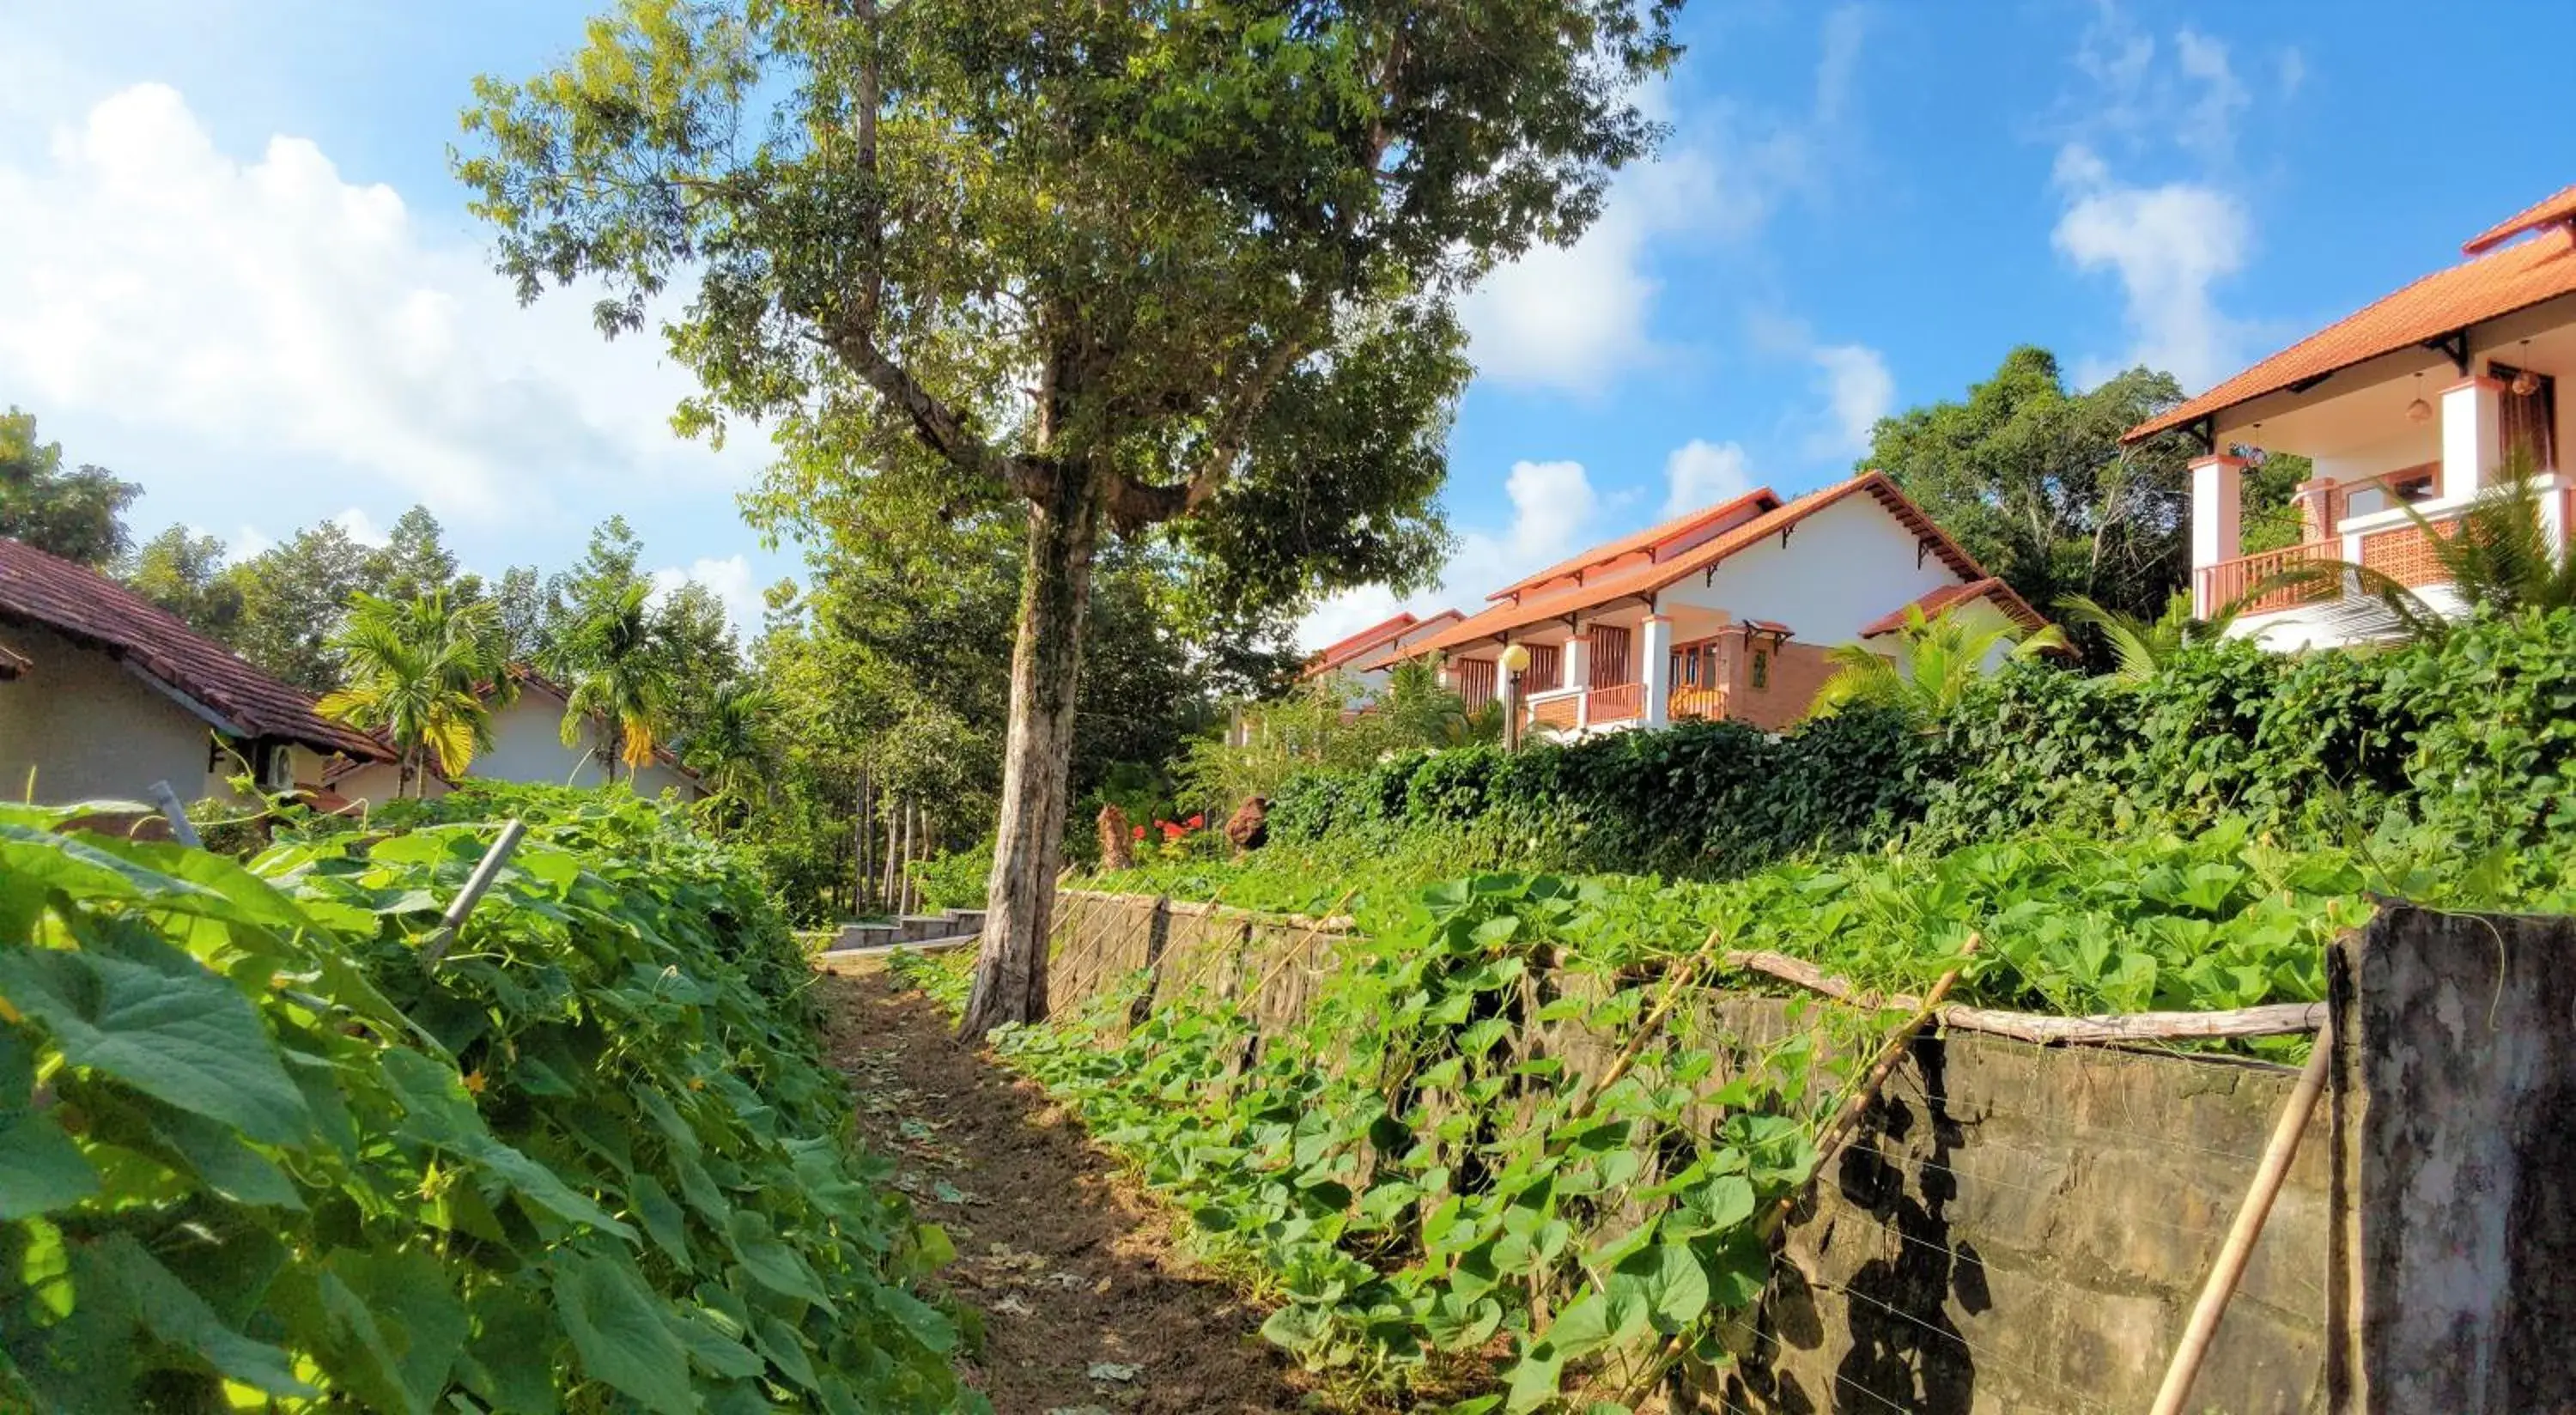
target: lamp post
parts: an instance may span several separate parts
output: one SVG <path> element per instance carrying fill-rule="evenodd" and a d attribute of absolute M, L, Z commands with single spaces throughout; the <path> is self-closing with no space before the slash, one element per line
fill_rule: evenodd
<path fill-rule="evenodd" d="M 1505 744 L 1507 752 L 1516 752 L 1520 741 L 1522 705 L 1521 679 L 1530 659 L 1529 651 L 1523 644 L 1513 643 L 1506 646 L 1498 657 L 1498 663 L 1506 675 L 1507 689 L 1506 699 Z"/>

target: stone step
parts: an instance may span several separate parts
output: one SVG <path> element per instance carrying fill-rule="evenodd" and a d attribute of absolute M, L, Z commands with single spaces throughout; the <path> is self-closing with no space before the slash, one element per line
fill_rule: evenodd
<path fill-rule="evenodd" d="M 945 936 L 950 931 L 949 921 L 945 915 L 903 915 L 898 921 L 901 938 L 908 942 Z"/>
<path fill-rule="evenodd" d="M 888 924 L 851 923 L 843 926 L 828 947 L 833 950 L 886 946 L 898 941 L 902 934 L 897 925 Z"/>
<path fill-rule="evenodd" d="M 952 909 L 947 911 L 946 917 L 949 921 L 949 933 L 981 933 L 988 911 L 981 909 Z"/>

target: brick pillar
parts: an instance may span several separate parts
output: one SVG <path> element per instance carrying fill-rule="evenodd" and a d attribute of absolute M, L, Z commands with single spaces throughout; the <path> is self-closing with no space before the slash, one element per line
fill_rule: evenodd
<path fill-rule="evenodd" d="M 2332 1136 L 2328 1264 L 2328 1408 L 2337 1415 L 2405 1415 L 2417 1411 L 2576 1411 L 2576 1180 L 2576 918 L 2451 915 L 2391 903 L 2368 928 L 2329 949 L 2327 979 L 2335 1047 L 2329 1071 Z"/>
<path fill-rule="evenodd" d="M 2329 478 L 2315 477 L 2299 484 L 2293 494 L 2293 502 L 2300 515 L 2302 528 L 2301 541 L 2312 545 L 2334 539 L 2339 497 L 2336 482 Z"/>

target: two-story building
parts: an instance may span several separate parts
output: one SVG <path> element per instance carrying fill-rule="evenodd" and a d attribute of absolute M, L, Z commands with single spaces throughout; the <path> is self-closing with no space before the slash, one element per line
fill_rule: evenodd
<path fill-rule="evenodd" d="M 1529 727 L 1569 735 L 1658 726 L 1685 718 L 1735 719 L 1776 731 L 1803 719 L 1831 671 L 1830 648 L 1895 632 L 1910 605 L 1940 613 L 1999 614 L 2027 631 L 2046 621 L 2013 591 L 1985 570 L 1886 476 L 1874 470 L 1786 501 L 1766 488 L 1678 517 L 1583 552 L 1492 592 L 1485 609 L 1357 664 L 1378 669 L 1406 657 L 1440 655 L 1449 681 L 1473 706 L 1504 697 Z M 1514 644 L 1528 656 L 1516 686 L 1500 665 Z"/>
<path fill-rule="evenodd" d="M 2348 643 L 2358 630 L 2333 601 L 2358 589 L 2351 581 L 2282 579 L 2302 564 L 2332 561 L 2381 571 L 2445 612 L 2459 607 L 2417 517 L 2439 534 L 2499 483 L 2511 453 L 2526 453 L 2539 475 L 2533 487 L 2553 544 L 2564 551 L 2571 518 L 2570 481 L 2560 471 L 2567 413 L 2556 398 L 2556 379 L 2576 366 L 2576 187 L 2570 187 L 2467 241 L 2462 262 L 2436 272 L 2260 362 L 2125 435 L 2131 443 L 2181 428 L 2200 444 L 2191 472 L 2192 583 L 2196 612 L 2208 618 L 2232 603 L 2240 608 L 2231 630 L 2280 648 Z M 2316 474 L 2296 488 L 2297 538 L 2287 545 L 2248 555 L 2243 548 L 2243 474 L 2252 458 L 2285 453 L 2308 456 Z"/>

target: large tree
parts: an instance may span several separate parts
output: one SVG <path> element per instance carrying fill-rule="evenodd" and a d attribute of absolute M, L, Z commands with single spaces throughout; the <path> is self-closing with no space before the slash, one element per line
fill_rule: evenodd
<path fill-rule="evenodd" d="M 395 745 L 400 769 L 397 790 L 422 794 L 429 767 L 451 777 L 464 773 L 477 753 L 490 748 L 493 740 L 486 690 L 508 691 L 497 619 L 489 602 L 452 604 L 445 589 L 399 600 L 358 593 L 332 643 L 348 686 L 320 697 L 317 709 L 367 731 L 382 731 Z"/>
<path fill-rule="evenodd" d="M 2086 390 L 2071 389 L 2050 352 L 2029 346 L 2013 349 L 1993 376 L 1970 387 L 1965 398 L 1916 407 L 1877 424 L 1867 464 L 1885 471 L 1989 568 L 2045 612 L 2069 595 L 2082 595 L 2117 612 L 2150 616 L 2159 612 L 2188 569 L 2187 441 L 2178 433 L 2124 448 L 2121 434 L 2180 400 L 2182 392 L 2169 375 L 2137 367 Z"/>
<path fill-rule="evenodd" d="M 1610 171 L 1647 151 L 1656 133 L 1632 92 L 1671 61 L 1674 0 L 1144 0 L 1076 6 L 1058 0 L 624 1 L 564 64 L 519 86 L 485 79 L 466 121 L 478 150 L 459 164 L 525 297 L 551 283 L 600 282 L 607 328 L 637 328 L 675 277 L 697 285 L 666 333 L 703 385 L 683 422 L 764 419 L 785 444 L 849 447 L 849 473 L 930 514 L 961 498 L 1008 496 L 1024 503 L 1025 549 L 991 905 L 965 1031 L 1046 1014 L 1045 957 L 1092 571 L 1103 539 L 1187 521 L 1178 538 L 1240 557 L 1240 591 L 1305 593 L 1356 580 L 1416 581 L 1432 565 L 1445 419 L 1466 372 L 1451 297 L 1499 259 L 1579 234 L 1597 213 Z"/>
<path fill-rule="evenodd" d="M 138 593 L 181 618 L 200 634 L 229 645 L 236 640 L 244 610 L 244 596 L 239 577 L 228 568 L 226 546 L 213 535 L 194 534 L 183 525 L 173 525 L 137 549 L 122 577 Z"/>
<path fill-rule="evenodd" d="M 127 552 L 129 539 L 122 515 L 141 494 L 140 485 L 123 481 L 104 468 L 85 464 L 66 471 L 60 443 L 39 443 L 35 416 L 13 407 L 0 416 L 0 535 L 21 541 L 52 554 L 94 567 L 107 568 Z"/>

